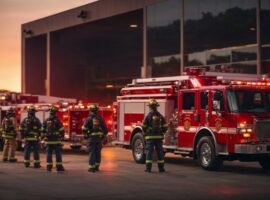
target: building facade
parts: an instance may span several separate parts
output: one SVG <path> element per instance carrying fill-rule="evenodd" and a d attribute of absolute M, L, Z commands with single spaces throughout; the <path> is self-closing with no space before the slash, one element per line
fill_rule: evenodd
<path fill-rule="evenodd" d="M 22 25 L 22 91 L 28 93 L 76 98 L 106 104 L 114 101 L 121 88 L 134 78 L 145 77 L 177 76 L 183 73 L 186 67 L 193 66 L 203 67 L 209 71 L 260 74 L 270 73 L 270 0 L 99 0 L 99 1 L 51 16 L 27 23 Z"/>

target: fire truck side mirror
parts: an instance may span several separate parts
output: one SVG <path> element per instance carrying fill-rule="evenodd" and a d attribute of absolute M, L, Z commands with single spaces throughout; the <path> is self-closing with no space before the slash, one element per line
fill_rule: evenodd
<path fill-rule="evenodd" d="M 220 111 L 220 101 L 216 100 L 214 100 L 213 103 L 213 110 L 218 111 Z"/>

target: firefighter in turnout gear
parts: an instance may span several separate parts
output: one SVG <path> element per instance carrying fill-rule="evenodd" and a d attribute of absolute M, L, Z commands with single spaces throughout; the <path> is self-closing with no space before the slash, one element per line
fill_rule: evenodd
<path fill-rule="evenodd" d="M 84 135 L 88 140 L 89 161 L 89 166 L 88 171 L 91 172 L 99 171 L 99 168 L 101 160 L 101 156 L 102 142 L 103 140 L 106 136 L 108 132 L 107 127 L 102 117 L 98 115 L 98 108 L 95 104 L 90 106 L 91 113 L 84 123 L 82 129 Z"/>
<path fill-rule="evenodd" d="M 15 155 L 17 145 L 16 141 L 17 131 L 17 124 L 16 120 L 15 113 L 14 109 L 12 107 L 7 110 L 6 117 L 3 119 L 1 129 L 1 135 L 4 140 L 3 159 L 3 161 L 16 162 L 17 162 L 17 158 L 16 160 Z"/>
<path fill-rule="evenodd" d="M 29 167 L 30 165 L 30 154 L 33 149 L 34 157 L 34 168 L 40 168 L 40 154 L 39 156 L 40 143 L 39 141 L 41 133 L 41 128 L 42 126 L 40 120 L 35 116 L 36 110 L 34 106 L 29 106 L 27 110 L 28 114 L 29 115 L 25 118 L 24 118 L 20 126 L 20 129 L 22 137 L 25 141 L 24 154 L 24 161 L 25 167 Z"/>
<path fill-rule="evenodd" d="M 157 153 L 158 160 L 157 160 L 159 171 L 160 172 L 165 172 L 164 165 L 164 159 L 163 146 L 162 148 L 163 143 L 164 133 L 166 132 L 167 128 L 166 122 L 164 117 L 157 111 L 157 107 L 159 106 L 158 102 L 154 99 L 151 99 L 148 104 L 150 111 L 148 115 L 145 118 L 143 125 L 144 136 L 146 141 L 146 172 L 151 172 L 152 166 L 152 154 L 155 147 L 155 149 Z"/>
<path fill-rule="evenodd" d="M 56 114 L 58 110 L 56 107 L 52 106 L 49 110 L 50 115 L 49 116 L 43 123 L 42 132 L 42 137 L 45 138 L 46 149 L 47 163 L 47 171 L 51 171 L 53 166 L 52 155 L 54 150 L 56 157 L 56 167 L 57 171 L 64 171 L 64 168 L 62 164 L 62 152 L 61 154 L 62 148 L 61 141 L 64 137 L 64 128 L 61 122 L 57 116 Z"/>

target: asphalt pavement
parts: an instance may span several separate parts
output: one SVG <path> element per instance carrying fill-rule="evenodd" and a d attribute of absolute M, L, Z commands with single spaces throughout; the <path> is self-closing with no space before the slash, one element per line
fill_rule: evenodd
<path fill-rule="evenodd" d="M 135 200 L 144 199 L 180 199 L 187 200 L 191 199 L 220 200 L 238 200 L 243 199 L 270 200 L 270 172 L 264 171 L 257 163 L 225 162 L 223 167 L 219 171 L 213 172 L 206 171 L 200 168 L 196 161 L 188 158 L 183 158 L 170 154 L 166 155 L 166 173 L 158 173 L 156 162 L 153 164 L 153 173 L 144 173 L 145 166 L 134 162 L 132 158 L 131 151 L 117 147 L 104 147 L 102 153 L 101 172 L 93 173 L 88 172 L 88 156 L 85 151 L 73 152 L 66 149 L 63 154 L 63 161 L 66 172 L 56 172 L 54 167 L 53 172 L 47 172 L 44 152 L 41 153 L 41 162 L 42 168 L 38 169 L 31 168 L 25 168 L 23 164 L 23 152 L 17 152 L 19 163 L 8 163 L 0 161 L 0 200 L 16 199 L 20 200 L 35 199 L 47 200 L 56 199 L 80 199 L 78 200 L 91 199 L 95 200 L 104 199 L 137 199 Z"/>

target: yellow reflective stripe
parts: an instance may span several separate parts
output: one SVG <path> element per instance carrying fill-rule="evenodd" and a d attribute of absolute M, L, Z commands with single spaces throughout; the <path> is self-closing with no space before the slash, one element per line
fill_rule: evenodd
<path fill-rule="evenodd" d="M 94 132 L 89 135 L 93 136 L 102 136 L 103 134 L 103 132 Z"/>
<path fill-rule="evenodd" d="M 99 163 L 95 163 L 95 166 L 99 166 L 101 164 Z"/>
<path fill-rule="evenodd" d="M 40 161 L 38 160 L 34 160 L 34 163 L 40 163 Z"/>
<path fill-rule="evenodd" d="M 160 164 L 164 163 L 164 160 L 158 160 L 157 163 L 161 163 Z"/>
<path fill-rule="evenodd" d="M 30 160 L 24 160 L 24 163 L 30 163 Z"/>
<path fill-rule="evenodd" d="M 35 138 L 25 138 L 26 141 L 37 141 L 39 139 Z"/>
<path fill-rule="evenodd" d="M 54 164 L 50 162 L 51 163 L 48 162 L 47 164 L 48 166 L 52 166 Z"/>
<path fill-rule="evenodd" d="M 64 127 L 63 127 L 59 129 L 59 131 L 63 131 L 64 129 Z"/>
<path fill-rule="evenodd" d="M 163 136 L 159 135 L 161 136 L 145 136 L 145 139 L 163 139 Z"/>
<path fill-rule="evenodd" d="M 27 134 L 36 135 L 39 133 L 35 132 L 30 132 Z"/>
<path fill-rule="evenodd" d="M 161 127 L 169 127 L 167 126 L 169 125 L 165 124 Z"/>
<path fill-rule="evenodd" d="M 57 131 L 52 133 L 54 134 L 52 135 L 59 135 L 59 132 Z"/>
<path fill-rule="evenodd" d="M 152 162 L 152 160 L 146 160 L 146 164 L 151 164 Z"/>
<path fill-rule="evenodd" d="M 62 142 L 58 141 L 45 141 L 45 144 L 60 144 Z"/>
<path fill-rule="evenodd" d="M 13 136 L 8 135 L 4 135 L 1 137 L 8 139 L 13 139 L 15 137 Z"/>
<path fill-rule="evenodd" d="M 62 162 L 56 162 L 56 165 L 62 165 Z"/>
<path fill-rule="evenodd" d="M 95 165 L 89 165 L 89 169 L 92 169 L 96 167 Z"/>
<path fill-rule="evenodd" d="M 88 130 L 88 128 L 84 126 L 82 126 L 82 130 Z"/>

